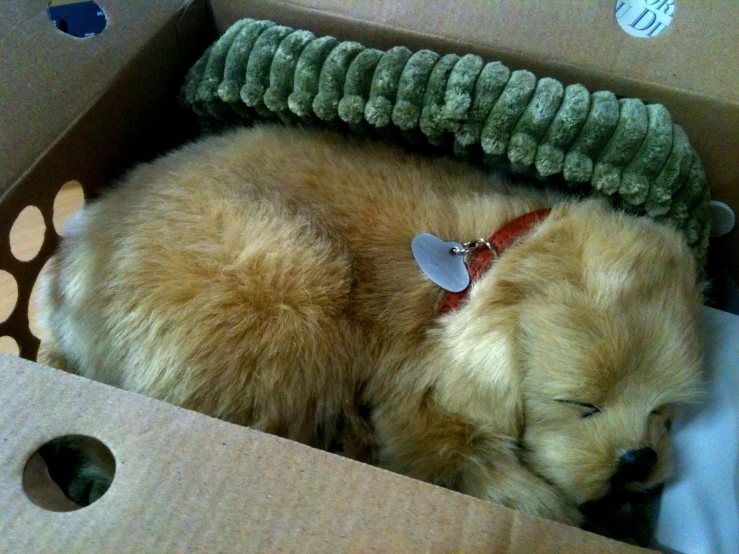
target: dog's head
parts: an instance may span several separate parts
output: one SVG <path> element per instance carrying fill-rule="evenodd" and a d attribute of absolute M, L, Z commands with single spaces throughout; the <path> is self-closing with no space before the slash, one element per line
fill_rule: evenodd
<path fill-rule="evenodd" d="M 600 204 L 591 202 L 558 208 L 525 242 L 510 250 L 492 268 L 490 278 L 470 297 L 471 312 L 462 319 L 474 319 L 478 338 L 484 333 L 482 314 L 507 314 L 490 325 L 510 324 L 514 358 L 519 374 L 513 382 L 517 395 L 516 418 L 524 459 L 531 469 L 560 488 L 574 503 L 581 504 L 617 490 L 644 491 L 664 481 L 671 472 L 670 430 L 674 407 L 698 399 L 701 382 L 701 352 L 698 326 L 701 298 L 693 256 L 683 238 L 676 232 L 656 223 L 612 212 Z"/>
<path fill-rule="evenodd" d="M 521 296 L 519 327 L 523 374 L 522 390 L 525 419 L 523 441 L 528 464 L 578 503 L 600 498 L 615 488 L 634 491 L 650 488 L 664 481 L 672 471 L 670 429 L 675 405 L 696 400 L 700 386 L 701 352 L 697 319 L 701 301 L 692 254 L 679 234 L 651 222 L 611 213 L 595 204 L 569 208 L 528 245 L 527 257 L 532 261 L 538 257 L 546 279 L 536 276 Z"/>

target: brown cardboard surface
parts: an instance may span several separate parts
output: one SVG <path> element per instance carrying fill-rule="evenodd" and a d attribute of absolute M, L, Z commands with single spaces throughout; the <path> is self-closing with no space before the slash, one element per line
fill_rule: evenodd
<path fill-rule="evenodd" d="M 109 88 L 119 72 L 131 62 L 156 32 L 181 9 L 184 0 L 160 0 L 134 10 L 126 0 L 108 0 L 100 3 L 108 19 L 107 27 L 100 35 L 87 39 L 76 39 L 56 29 L 47 14 L 48 0 L 23 0 L 3 3 L 0 22 L 0 123 L 0 197 L 43 153 L 66 130 Z"/>
<path fill-rule="evenodd" d="M 440 551 L 529 553 L 534 552 L 637 552 L 644 551 L 551 522 L 539 521 L 497 506 L 245 428 L 239 427 L 0 353 L 0 499 L 0 552 L 223 552 L 260 551 L 403 552 Z M 47 440 L 66 434 L 92 435 L 104 442 L 115 454 L 117 468 L 112 487 L 97 503 L 78 511 L 62 513 L 43 510 L 29 500 L 21 485 L 23 470 L 32 453 Z"/>

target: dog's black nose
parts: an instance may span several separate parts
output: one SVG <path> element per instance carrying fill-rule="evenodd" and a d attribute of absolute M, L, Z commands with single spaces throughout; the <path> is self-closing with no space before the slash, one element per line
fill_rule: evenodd
<path fill-rule="evenodd" d="M 646 447 L 635 450 L 628 451 L 619 458 L 618 463 L 618 469 L 615 478 L 621 482 L 642 481 L 647 480 L 651 471 L 656 464 L 658 459 L 657 454 L 652 448 Z"/>

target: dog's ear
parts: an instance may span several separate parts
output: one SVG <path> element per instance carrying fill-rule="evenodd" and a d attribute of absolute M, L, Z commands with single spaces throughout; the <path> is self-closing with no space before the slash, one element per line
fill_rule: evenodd
<path fill-rule="evenodd" d="M 518 344 L 518 305 L 514 302 L 507 302 L 489 310 L 490 299 L 484 302 L 485 291 L 477 291 L 468 301 L 462 309 L 444 316 L 439 327 L 434 331 L 436 346 L 428 359 L 436 378 L 435 399 L 445 410 L 467 416 L 473 420 L 493 423 L 498 431 L 518 438 L 523 430 L 522 376 Z"/>
<path fill-rule="evenodd" d="M 433 332 L 440 349 L 429 360 L 438 379 L 435 396 L 443 407 L 453 412 L 488 421 L 493 417 L 498 428 L 513 436 L 520 436 L 524 427 L 523 376 L 523 363 L 520 345 L 520 314 L 525 302 L 542 291 L 550 289 L 553 282 L 574 283 L 582 279 L 581 256 L 582 242 L 571 230 L 570 226 L 560 224 L 559 220 L 566 218 L 574 207 L 567 205 L 557 208 L 541 229 L 534 230 L 531 239 L 508 250 L 481 279 L 474 284 L 467 301 L 462 308 L 443 317 L 438 328 Z M 552 233 L 545 227 L 557 226 L 557 232 Z"/>

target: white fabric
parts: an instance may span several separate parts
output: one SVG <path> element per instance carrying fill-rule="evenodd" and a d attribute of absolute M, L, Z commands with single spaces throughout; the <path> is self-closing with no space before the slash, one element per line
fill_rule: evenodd
<path fill-rule="evenodd" d="M 705 368 L 707 372 L 709 392 L 705 404 L 675 421 L 673 441 L 677 466 L 677 480 L 666 487 L 662 498 L 657 527 L 656 539 L 660 545 L 684 554 L 739 554 L 739 317 L 719 310 L 704 307 L 704 326 L 707 342 Z"/>

